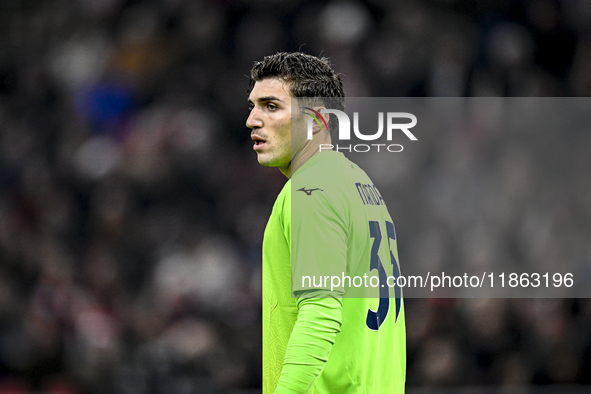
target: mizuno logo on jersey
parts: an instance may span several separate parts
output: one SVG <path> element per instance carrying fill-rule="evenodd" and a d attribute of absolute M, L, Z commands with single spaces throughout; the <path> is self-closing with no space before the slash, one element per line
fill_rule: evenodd
<path fill-rule="evenodd" d="M 303 188 L 297 189 L 297 191 L 301 191 L 305 193 L 309 196 L 311 196 L 313 192 L 317 190 L 319 191 L 323 191 L 323 190 L 318 188 L 310 189 L 305 189 L 305 187 L 301 187 Z"/>

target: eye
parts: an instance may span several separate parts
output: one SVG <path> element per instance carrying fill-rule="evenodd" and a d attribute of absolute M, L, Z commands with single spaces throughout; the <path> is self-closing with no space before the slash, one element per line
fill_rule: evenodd
<path fill-rule="evenodd" d="M 269 103 L 268 102 L 267 107 L 270 111 L 274 111 L 278 109 L 278 108 L 275 104 L 271 103 Z"/>

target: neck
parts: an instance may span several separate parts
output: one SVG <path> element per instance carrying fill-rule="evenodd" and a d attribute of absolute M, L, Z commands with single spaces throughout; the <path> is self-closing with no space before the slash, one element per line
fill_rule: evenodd
<path fill-rule="evenodd" d="M 321 132 L 314 134 L 312 140 L 307 140 L 303 147 L 294 155 L 288 167 L 284 168 L 280 168 L 281 172 L 289 179 L 298 169 L 314 155 L 320 153 L 319 148 L 320 144 L 330 144 L 331 142 L 330 133 L 326 132 Z"/>

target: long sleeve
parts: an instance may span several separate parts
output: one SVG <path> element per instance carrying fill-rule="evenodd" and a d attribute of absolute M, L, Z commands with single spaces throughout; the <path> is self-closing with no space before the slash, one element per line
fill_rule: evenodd
<path fill-rule="evenodd" d="M 289 340 L 282 372 L 274 394 L 302 394 L 309 393 L 320 375 L 328 358 L 336 336 L 340 330 L 341 322 L 342 299 L 331 297 L 323 298 L 299 298 L 298 303 L 299 313 Z"/>

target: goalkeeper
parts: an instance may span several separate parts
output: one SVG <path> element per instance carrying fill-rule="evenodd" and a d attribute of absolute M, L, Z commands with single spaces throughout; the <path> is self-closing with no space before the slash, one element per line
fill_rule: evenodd
<path fill-rule="evenodd" d="M 385 277 L 400 275 L 394 225 L 378 190 L 365 172 L 339 152 L 319 150 L 320 144 L 330 144 L 335 120 L 322 113 L 323 109 L 344 109 L 344 93 L 340 77 L 334 72 L 328 60 L 301 53 L 277 53 L 254 64 L 250 74 L 249 99 L 250 112 L 246 125 L 250 129 L 258 162 L 263 165 L 277 167 L 288 179 L 274 205 L 263 237 L 263 394 L 289 394 L 404 393 L 406 367 L 404 307 L 400 289 L 385 286 Z M 331 284 L 301 279 L 343 275 L 350 276 L 379 276 L 380 286 L 352 294 L 345 283 L 331 290 Z M 314 117 L 311 139 L 307 135 L 308 119 Z M 373 190 L 371 199 L 363 190 Z"/>

